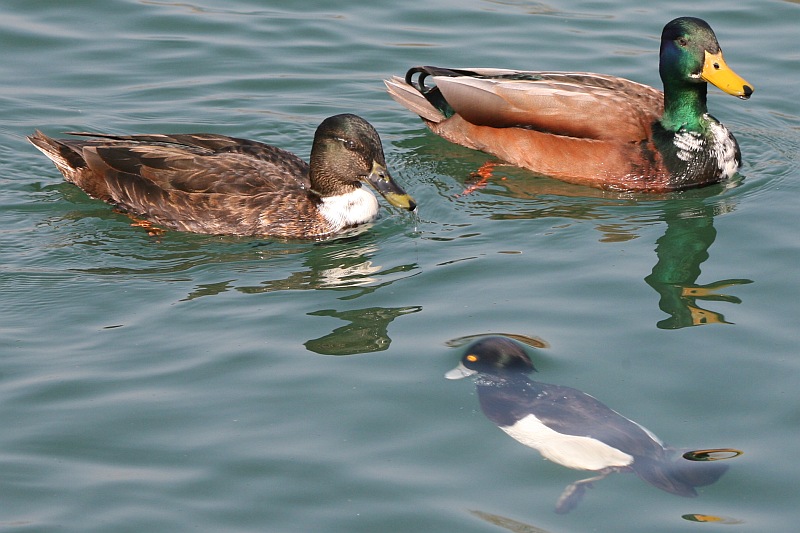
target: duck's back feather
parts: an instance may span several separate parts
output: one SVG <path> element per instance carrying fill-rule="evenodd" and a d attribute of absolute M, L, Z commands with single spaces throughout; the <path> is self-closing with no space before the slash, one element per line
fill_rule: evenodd
<path fill-rule="evenodd" d="M 72 133 L 76 135 L 93 137 L 99 140 L 58 139 L 58 141 L 86 159 L 90 168 L 95 171 L 135 174 L 163 189 L 192 193 L 200 192 L 249 195 L 253 196 L 290 187 L 310 188 L 308 177 L 308 164 L 291 152 L 259 142 L 213 134 L 146 135 L 123 136 L 90 133 Z"/>
<path fill-rule="evenodd" d="M 590 73 L 517 71 L 499 71 L 495 69 L 472 69 L 465 71 L 454 71 L 452 75 L 441 75 L 447 72 L 439 69 L 432 77 L 438 89 L 456 113 L 472 124 L 497 128 L 520 127 L 553 134 L 579 138 L 636 142 L 648 137 L 651 124 L 659 118 L 663 109 L 663 94 L 654 88 L 625 79 L 606 75 Z"/>
<path fill-rule="evenodd" d="M 79 186 L 91 196 L 111 203 L 126 211 L 174 229 L 204 233 L 298 235 L 314 236 L 322 218 L 315 208 L 315 196 L 309 191 L 308 164 L 290 152 L 258 142 L 212 134 L 147 135 L 122 136 L 90 133 L 77 133 L 94 139 L 52 139 L 38 132 L 30 140 L 53 160 L 68 180 Z"/>

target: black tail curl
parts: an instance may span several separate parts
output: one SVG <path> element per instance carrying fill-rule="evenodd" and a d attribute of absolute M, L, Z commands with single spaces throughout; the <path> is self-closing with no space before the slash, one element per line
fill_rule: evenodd
<path fill-rule="evenodd" d="M 421 93 L 428 101 L 446 117 L 452 116 L 455 112 L 436 85 L 425 86 L 425 79 L 430 76 L 445 76 L 449 77 L 468 76 L 475 76 L 475 73 L 467 70 L 452 69 L 432 66 L 415 66 L 408 70 L 404 81 Z"/>
<path fill-rule="evenodd" d="M 412 86 L 424 95 L 433 90 L 435 87 L 426 87 L 424 81 L 428 76 L 439 76 L 456 77 L 460 76 L 481 77 L 476 73 L 469 70 L 447 68 L 432 66 L 416 66 L 409 69 L 406 74 L 405 79 L 406 83 Z M 415 82 L 414 76 L 418 74 L 419 74 Z"/>

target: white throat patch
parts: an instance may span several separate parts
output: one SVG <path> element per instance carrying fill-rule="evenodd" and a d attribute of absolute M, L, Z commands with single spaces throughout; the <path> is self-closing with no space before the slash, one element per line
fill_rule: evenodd
<path fill-rule="evenodd" d="M 360 187 L 345 194 L 323 198 L 319 210 L 323 217 L 329 221 L 335 231 L 348 227 L 368 222 L 374 219 L 378 212 L 379 204 L 374 195 L 364 187 Z"/>

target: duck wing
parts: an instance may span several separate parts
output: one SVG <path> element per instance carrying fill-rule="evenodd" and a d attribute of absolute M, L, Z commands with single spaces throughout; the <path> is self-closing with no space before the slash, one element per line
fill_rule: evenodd
<path fill-rule="evenodd" d="M 627 142 L 636 142 L 648 137 L 652 123 L 660 118 L 663 111 L 663 93 L 651 87 L 618 77 L 590 73 L 521 71 L 497 69 L 446 69 L 435 67 L 418 67 L 409 71 L 406 79 L 427 96 L 438 90 L 453 112 L 472 124 L 499 128 L 518 127 L 570 137 Z M 429 76 L 437 87 L 427 87 L 423 84 Z M 413 81 L 413 76 L 418 73 L 420 77 Z"/>
<path fill-rule="evenodd" d="M 72 135 L 91 136 L 96 140 L 59 140 L 65 145 L 80 153 L 96 177 L 114 181 L 140 180 L 165 191 L 251 196 L 290 189 L 307 189 L 311 186 L 308 177 L 308 164 L 292 153 L 270 145 L 249 140 L 210 134 L 147 135 L 121 136 L 91 133 L 71 133 Z"/>
<path fill-rule="evenodd" d="M 68 181 L 75 183 L 91 196 L 108 202 L 132 214 L 174 229 L 203 233 L 248 235 L 265 233 L 265 229 L 280 234 L 300 234 L 319 231 L 315 226 L 319 219 L 309 192 L 308 165 L 292 153 L 258 142 L 210 134 L 148 135 L 122 136 L 91 133 L 72 134 L 93 137 L 89 139 L 53 139 L 37 131 L 29 140 L 53 161 Z"/>

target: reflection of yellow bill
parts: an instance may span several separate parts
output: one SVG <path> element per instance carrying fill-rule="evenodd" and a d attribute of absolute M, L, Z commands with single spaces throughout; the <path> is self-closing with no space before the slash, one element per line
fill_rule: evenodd
<path fill-rule="evenodd" d="M 735 73 L 725 62 L 721 50 L 717 54 L 712 54 L 705 50 L 705 60 L 700 77 L 704 80 L 714 85 L 723 91 L 731 95 L 744 99 L 749 98 L 753 92 L 753 86 Z"/>
<path fill-rule="evenodd" d="M 446 345 L 450 347 L 459 347 L 465 345 L 475 339 L 485 336 L 495 335 L 509 337 L 522 343 L 535 348 L 550 348 L 549 343 L 539 337 L 535 337 L 522 334 L 518 334 L 502 332 L 487 332 L 469 335 L 453 339 L 446 342 Z"/>
<path fill-rule="evenodd" d="M 739 524 L 744 523 L 742 520 L 726 517 L 717 516 L 704 514 L 686 514 L 681 516 L 686 520 L 696 522 L 714 523 L 727 524 Z"/>
<path fill-rule="evenodd" d="M 743 451 L 731 448 L 719 448 L 715 449 L 709 449 L 695 450 L 686 452 L 682 455 L 685 459 L 693 461 L 715 461 L 735 458 L 743 454 Z"/>

